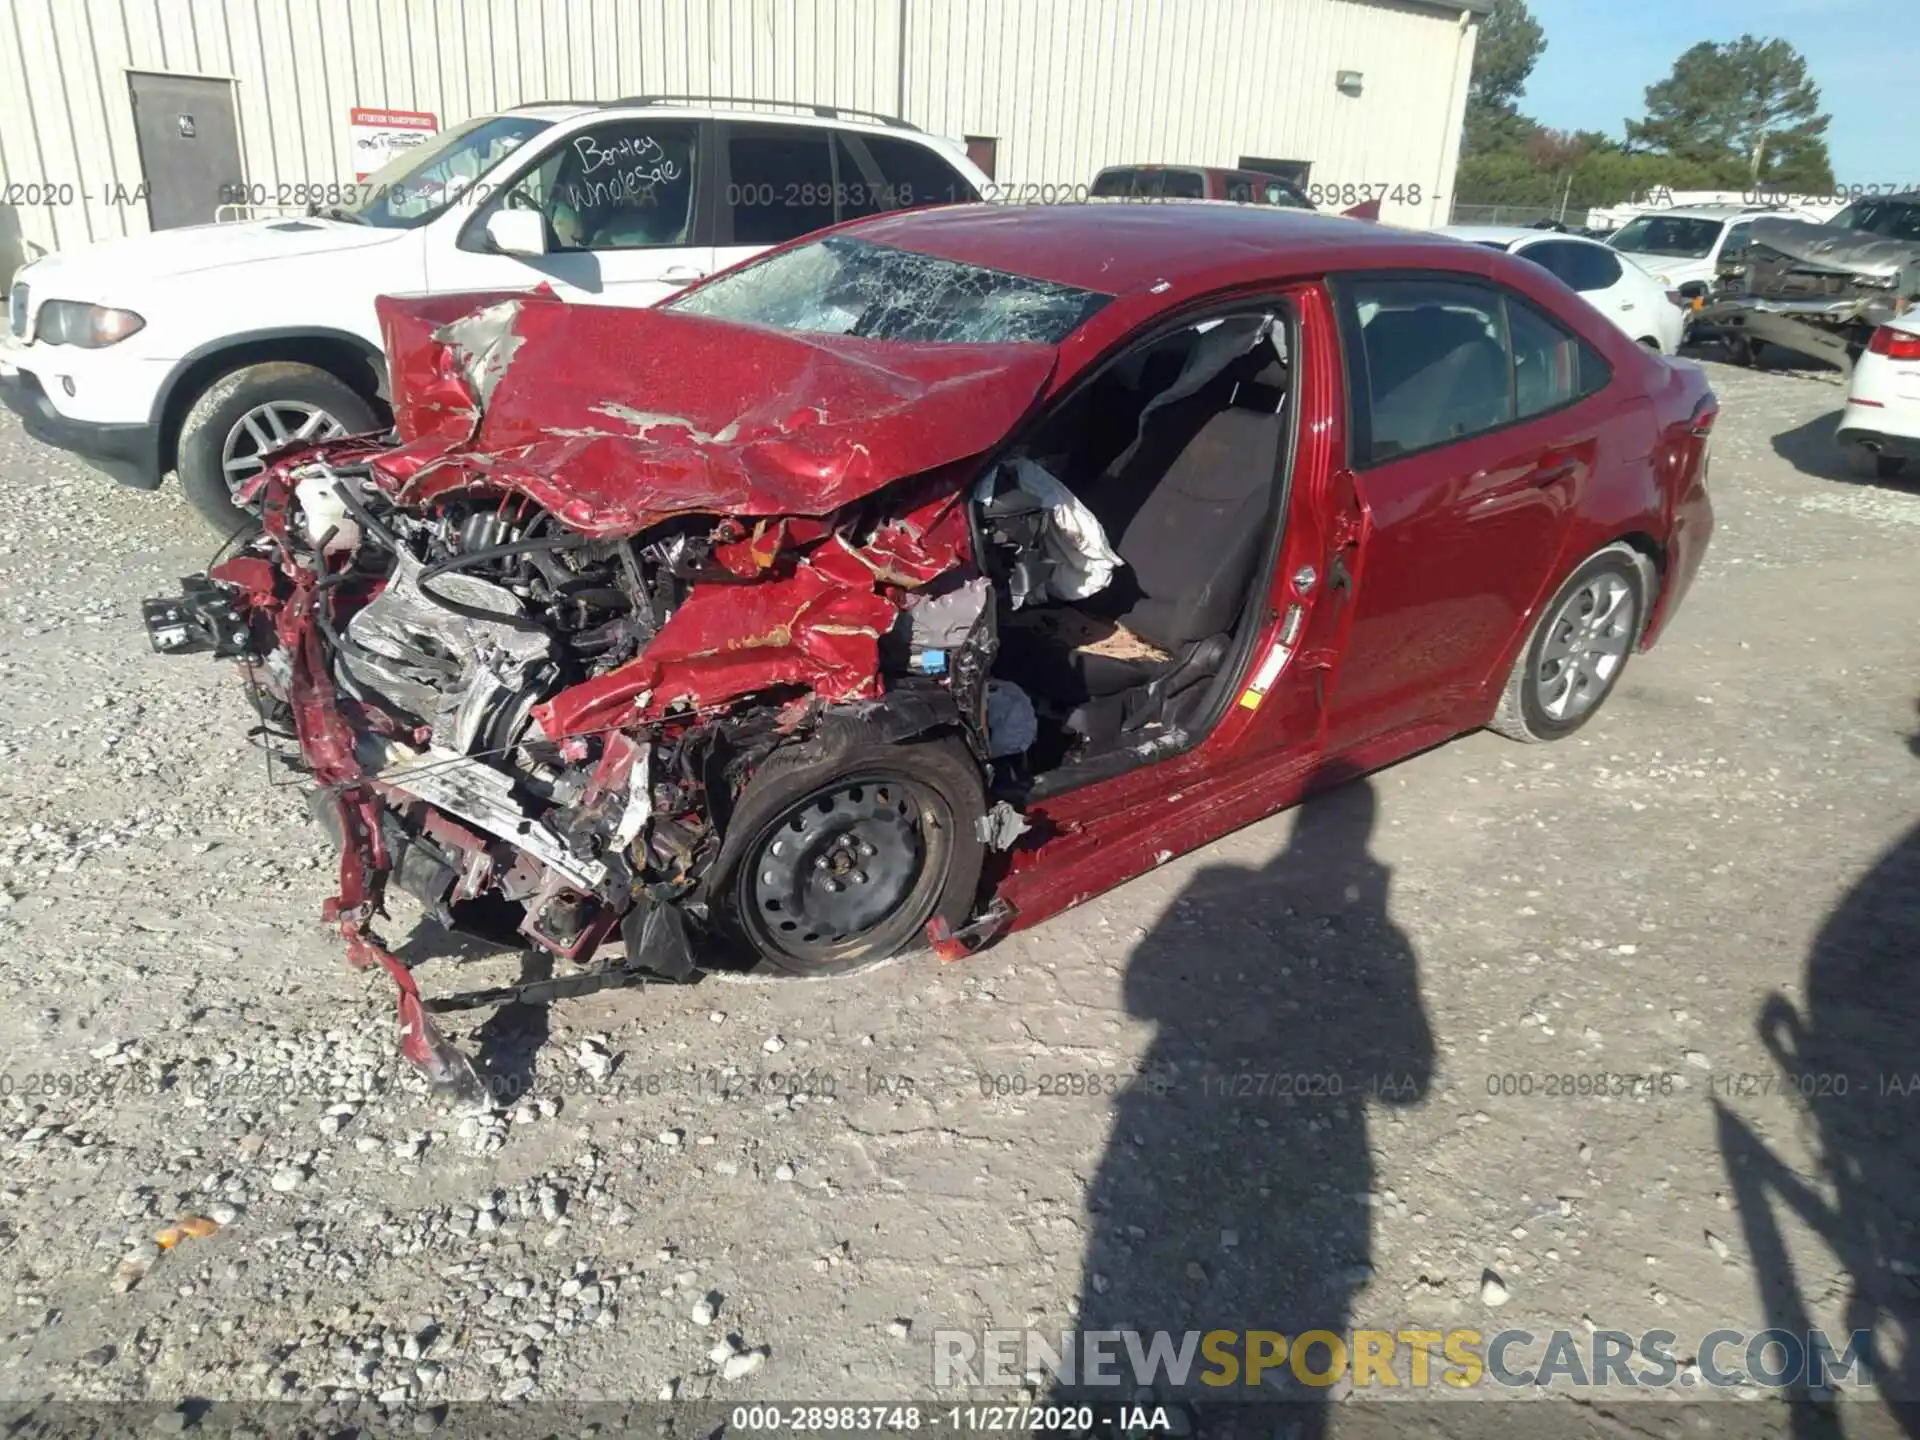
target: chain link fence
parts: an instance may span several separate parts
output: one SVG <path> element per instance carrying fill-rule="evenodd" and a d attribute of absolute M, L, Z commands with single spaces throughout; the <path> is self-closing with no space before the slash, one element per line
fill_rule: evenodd
<path fill-rule="evenodd" d="M 1485 204 L 1456 202 L 1452 205 L 1449 223 L 1459 225 L 1531 226 L 1542 220 L 1562 222 L 1572 227 L 1581 227 L 1587 224 L 1587 210 L 1583 207 L 1569 207 L 1563 214 L 1558 205 L 1529 204 Z"/>

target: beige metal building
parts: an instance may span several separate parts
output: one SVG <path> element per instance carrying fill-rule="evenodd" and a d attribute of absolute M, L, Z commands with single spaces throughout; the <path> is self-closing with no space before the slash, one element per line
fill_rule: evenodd
<path fill-rule="evenodd" d="M 452 124 L 471 115 L 543 99 L 608 99 L 644 93 L 749 96 L 863 107 L 967 140 L 976 160 L 1006 188 L 1071 199 L 1105 165 L 1128 162 L 1253 164 L 1302 178 L 1325 210 L 1378 196 L 1386 221 L 1432 225 L 1447 216 L 1477 22 L 1492 0 L 0 0 L 0 284 L 23 257 L 148 230 L 303 205 L 308 186 L 353 180 L 397 127 Z"/>

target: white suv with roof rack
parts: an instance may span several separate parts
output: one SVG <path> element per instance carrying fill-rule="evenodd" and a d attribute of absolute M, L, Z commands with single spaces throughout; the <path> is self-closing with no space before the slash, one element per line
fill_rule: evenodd
<path fill-rule="evenodd" d="M 1711 289 L 1721 257 L 1742 251 L 1748 242 L 1750 221 L 1759 218 L 1813 219 L 1800 212 L 1777 206 L 1724 204 L 1656 209 L 1636 215 L 1607 238 L 1606 244 L 1629 256 L 1668 288 L 1677 289 L 1701 283 Z"/>
<path fill-rule="evenodd" d="M 356 432 L 384 423 L 385 368 L 373 299 L 382 293 L 531 288 L 543 283 L 573 302 L 647 305 L 765 248 L 848 218 L 914 205 L 976 201 L 988 178 L 967 160 L 963 146 L 893 118 L 840 108 L 712 97 L 646 96 L 609 103 L 541 103 L 468 120 L 407 151 L 363 183 L 340 186 L 343 203 L 293 215 L 172 230 L 51 254 L 16 273 L 0 348 L 0 396 L 36 438 L 72 451 L 121 482 L 150 490 L 174 469 L 194 507 L 225 532 L 245 522 L 231 491 L 262 467 L 261 455 L 289 439 Z"/>

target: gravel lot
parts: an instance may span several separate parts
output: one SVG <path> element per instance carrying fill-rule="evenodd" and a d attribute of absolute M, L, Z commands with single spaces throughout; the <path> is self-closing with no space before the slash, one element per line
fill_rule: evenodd
<path fill-rule="evenodd" d="M 1715 1327 L 1877 1328 L 1900 1389 L 1920 1393 L 1920 1159 L 1907 1098 L 1879 1078 L 1920 1071 L 1912 965 L 1920 959 L 1919 488 L 1851 481 L 1827 441 L 1841 394 L 1832 377 L 1712 368 L 1724 405 L 1712 472 L 1720 529 L 1692 596 L 1659 651 L 1635 660 L 1605 716 L 1566 745 L 1528 748 L 1474 735 L 1202 850 L 962 965 L 917 959 L 826 984 L 721 982 L 620 994 L 454 1025 L 453 1037 L 530 1098 L 493 1117 L 439 1109 L 394 1057 L 390 982 L 351 972 L 319 917 L 333 862 L 287 774 L 268 775 L 227 667 L 148 654 L 136 603 L 202 567 L 211 546 L 175 492 L 128 493 L 0 421 L 0 675 L 9 699 L 0 752 L 0 1396 L 159 1400 L 367 1395 L 389 1406 L 493 1397 L 875 1399 L 928 1394 L 935 1329 L 1080 1325 L 1572 1329 L 1673 1330 L 1678 1354 Z M 1561 1073 L 1653 1076 L 1637 1093 L 1549 1095 Z M 423 972 L 430 991 L 516 978 L 490 960 Z M 1217 1076 L 1334 1076 L 1303 1098 Z M 219 1225 L 161 1252 L 154 1235 L 190 1215 Z M 1177 1078 L 1165 1095 L 1132 1080 L 1137 1068 Z"/>

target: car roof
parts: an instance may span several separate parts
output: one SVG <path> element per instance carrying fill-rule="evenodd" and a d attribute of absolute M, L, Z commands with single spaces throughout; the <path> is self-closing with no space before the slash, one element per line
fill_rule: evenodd
<path fill-rule="evenodd" d="M 525 114 L 557 120 L 567 119 L 593 112 L 600 107 L 591 104 L 575 102 L 541 101 L 512 107 L 501 113 L 518 115 Z"/>
<path fill-rule="evenodd" d="M 1434 233 L 1480 244 L 1501 244 L 1509 247 L 1523 240 L 1554 239 L 1590 244 L 1600 244 L 1590 238 L 1563 232 L 1531 228 L 1484 225 L 1453 225 L 1437 228 Z"/>
<path fill-rule="evenodd" d="M 1785 213 L 1787 207 L 1763 207 L 1732 204 L 1705 204 L 1696 206 L 1670 207 L 1642 211 L 1630 217 L 1624 224 L 1640 218 L 1666 218 L 1727 220 L 1748 216 L 1762 216 Z"/>
<path fill-rule="evenodd" d="M 836 232 L 926 254 L 1108 294 L 1118 294 L 1160 282 L 1202 281 L 1217 276 L 1226 285 L 1245 275 L 1252 261 L 1268 259 L 1272 264 L 1256 267 L 1276 275 L 1401 265 L 1470 270 L 1461 260 L 1473 252 L 1444 236 L 1287 208 L 1187 201 L 1148 203 L 1096 199 L 1083 204 L 944 206 L 893 212 L 848 223 Z"/>
<path fill-rule="evenodd" d="M 666 115 L 688 118 L 748 118 L 833 128 L 854 127 L 904 133 L 937 139 L 909 121 L 890 115 L 848 107 L 809 102 L 727 96 L 662 94 L 629 96 L 609 101 L 546 100 L 514 107 L 510 113 L 561 112 L 554 118 L 574 118 L 588 113 Z"/>
<path fill-rule="evenodd" d="M 1102 167 L 1096 174 L 1103 174 L 1114 171 L 1180 171 L 1195 172 L 1210 176 L 1272 180 L 1284 184 L 1290 183 L 1284 177 L 1267 172 L 1239 167 L 1219 166 L 1180 162 L 1125 162 Z"/>

